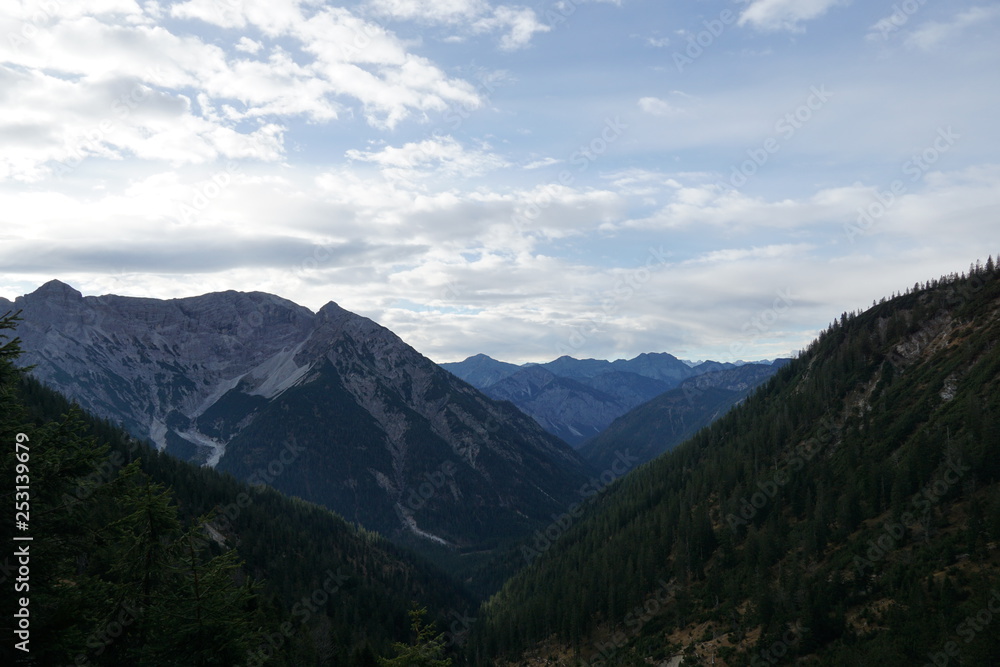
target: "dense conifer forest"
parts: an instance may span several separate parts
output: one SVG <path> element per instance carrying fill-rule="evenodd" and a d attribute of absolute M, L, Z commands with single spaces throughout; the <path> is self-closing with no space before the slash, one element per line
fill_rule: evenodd
<path fill-rule="evenodd" d="M 19 350 L 13 317 L 0 320 L 0 333 L 5 334 L 0 354 L 0 438 L 12 444 L 19 432 L 29 436 L 31 497 L 30 663 L 40 665 L 375 665 L 378 654 L 391 654 L 392 642 L 409 638 L 411 609 L 418 604 L 434 610 L 428 621 L 450 622 L 474 608 L 474 600 L 437 569 L 370 532 L 355 527 L 323 508 L 160 454 L 109 423 L 91 418 L 13 366 Z M 3 456 L 3 478 L 13 480 L 17 463 L 12 445 Z M 5 587 L 12 583 L 11 556 L 4 563 Z M 12 615 L 4 614 L 4 635 L 12 636 Z M 7 640 L 2 649 L 9 659 L 19 657 Z M 7 484 L 3 494 L 12 505 L 14 488 Z M 10 545 L 12 520 L 3 529 Z"/>
<path fill-rule="evenodd" d="M 618 482 L 587 515 L 487 602 L 473 634 L 473 657 L 480 666 L 527 654 L 587 664 L 645 665 L 686 651 L 684 664 L 791 664 L 809 655 L 808 665 L 919 665 L 943 658 L 962 665 L 996 664 L 1000 654 L 1000 598 L 1000 348 L 1000 283 L 992 258 L 986 265 L 914 287 L 861 313 L 845 313 L 812 344 L 746 402 L 683 445 Z"/>

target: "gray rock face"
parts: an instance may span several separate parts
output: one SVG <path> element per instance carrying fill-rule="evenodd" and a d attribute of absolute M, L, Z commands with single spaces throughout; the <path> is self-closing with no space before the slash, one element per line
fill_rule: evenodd
<path fill-rule="evenodd" d="M 321 503 L 368 527 L 390 533 L 398 529 L 450 544 L 476 544 L 496 530 L 512 534 L 548 519 L 549 512 L 564 511 L 585 479 L 586 466 L 572 450 L 515 409 L 493 401 L 422 356 L 384 327 L 329 303 L 317 313 L 270 294 L 225 292 L 184 299 L 164 300 L 112 296 L 88 297 L 54 280 L 12 303 L 0 299 L 0 312 L 23 310 L 18 333 L 25 351 L 21 363 L 35 366 L 33 375 L 95 414 L 121 423 L 137 437 L 148 438 L 162 450 Z"/>
<path fill-rule="evenodd" d="M 24 321 L 16 331 L 23 342 L 25 365 L 36 365 L 32 374 L 95 414 L 122 423 L 132 434 L 150 439 L 162 450 L 195 452 L 189 459 L 216 464 L 226 443 L 218 442 L 191 428 L 191 422 L 244 377 L 253 391 L 269 399 L 303 371 L 290 362 L 295 349 L 308 334 L 314 316 L 306 309 L 269 294 L 231 292 L 168 301 L 114 296 L 86 297 L 60 281 L 52 281 L 0 310 L 23 310 Z"/>

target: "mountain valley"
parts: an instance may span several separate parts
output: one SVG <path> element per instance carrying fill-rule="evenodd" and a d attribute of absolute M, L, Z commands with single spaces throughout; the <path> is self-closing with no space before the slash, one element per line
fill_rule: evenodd
<path fill-rule="evenodd" d="M 205 632 L 226 638 L 222 655 L 245 655 L 247 665 L 719 665 L 990 664 L 1000 656 L 1000 634 L 990 631 L 987 610 L 1000 583 L 1000 275 L 991 259 L 968 274 L 943 276 L 860 311 L 843 314 L 796 358 L 739 365 L 692 364 L 655 353 L 619 363 L 567 358 L 517 367 L 479 355 L 445 371 L 382 326 L 329 304 L 315 314 L 272 295 L 228 292 L 170 301 L 83 296 L 65 284 L 52 282 L 15 302 L 0 302 L 24 352 L 0 339 L 4 437 L 29 430 L 37 440 L 42 523 L 61 547 L 39 547 L 39 562 L 50 577 L 38 588 L 39 631 L 65 638 L 47 649 L 67 662 L 82 651 L 94 664 L 119 664 L 174 652 L 206 660 Z M 106 651 L 85 648 L 116 608 L 116 599 L 142 611 L 136 624 Z M 122 565 L 132 541 L 163 561 L 162 576 Z M 181 647 L 153 621 L 212 610 L 214 623 L 156 622 L 187 639 Z M 301 612 L 311 591 L 324 601 L 283 637 L 281 625 Z M 178 592 L 156 600 L 141 593 L 144 580 Z M 576 451 L 548 430 L 596 435 L 574 442 Z M 81 633 L 66 633 L 65 614 L 85 619 Z M 219 587 L 204 597 L 192 586 L 203 576 Z M 70 400 L 101 419 L 73 413 Z M 104 591 L 87 599 L 71 589 Z"/>

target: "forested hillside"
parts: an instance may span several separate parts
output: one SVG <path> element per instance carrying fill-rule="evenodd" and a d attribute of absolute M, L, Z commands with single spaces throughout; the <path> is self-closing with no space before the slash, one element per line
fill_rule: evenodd
<path fill-rule="evenodd" d="M 581 446 L 579 452 L 595 469 L 602 470 L 607 468 L 617 456 L 617 452 L 626 450 L 642 464 L 670 450 L 722 415 L 768 379 L 788 360 L 782 359 L 770 364 L 747 364 L 739 367 L 702 374 L 685 380 L 679 387 L 663 393 L 619 417 L 604 430 Z"/>
<path fill-rule="evenodd" d="M 526 657 L 561 664 L 647 665 L 683 654 L 685 666 L 796 663 L 819 665 L 990 665 L 1000 660 L 1000 397 L 1000 282 L 992 258 L 984 266 L 915 286 L 860 313 L 845 313 L 809 347 L 741 405 L 684 444 L 616 483 L 583 519 L 575 523 L 485 605 L 473 634 L 472 656 L 477 664 L 528 664 Z"/>
<path fill-rule="evenodd" d="M 62 665 L 375 665 L 377 654 L 392 654 L 392 642 L 410 640 L 410 609 L 416 604 L 429 608 L 427 620 L 456 630 L 447 643 L 458 645 L 463 629 L 454 623 L 473 607 L 473 602 L 441 572 L 372 533 L 360 530 L 324 508 L 282 496 L 264 485 L 252 486 L 156 452 L 108 423 L 92 419 L 14 367 L 18 349 L 10 317 L 0 321 L 0 438 L 8 445 L 3 456 L 3 479 L 13 481 L 23 471 L 31 482 L 29 536 L 30 564 L 29 604 L 31 665 Z M 28 437 L 26 462 L 18 460 L 13 446 L 19 432 Z M 12 638 L 13 613 L 5 603 L 3 633 Z M 8 638 L 2 645 L 6 664 L 20 656 Z M 3 562 L 5 586 L 12 586 L 12 555 Z M 281 475 L 283 462 L 279 458 L 264 467 L 272 475 Z M 10 546 L 13 521 L 6 521 L 2 530 Z M 2 495 L 13 505 L 13 485 L 6 484 Z"/>

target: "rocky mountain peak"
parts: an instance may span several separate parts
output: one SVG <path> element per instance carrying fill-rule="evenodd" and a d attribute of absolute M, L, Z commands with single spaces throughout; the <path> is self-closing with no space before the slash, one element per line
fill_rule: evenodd
<path fill-rule="evenodd" d="M 35 299 L 43 299 L 50 302 L 57 301 L 64 303 L 79 301 L 83 299 L 82 293 L 65 283 L 56 279 L 52 279 L 41 286 L 28 296 Z"/>
<path fill-rule="evenodd" d="M 36 366 L 33 375 L 99 416 L 113 420 L 174 456 L 228 471 L 241 478 L 273 484 L 278 489 L 326 505 L 353 521 L 390 534 L 399 531 L 441 543 L 474 545 L 495 532 L 515 534 L 565 508 L 585 479 L 587 467 L 575 453 L 512 406 L 496 403 L 443 370 L 378 323 L 329 302 L 317 313 L 268 293 L 228 291 L 170 300 L 114 296 L 88 297 L 55 280 L 17 302 L 25 318 L 18 330 L 25 352 L 23 363 Z M 430 497 L 412 494 L 429 479 L 440 481 Z"/>

